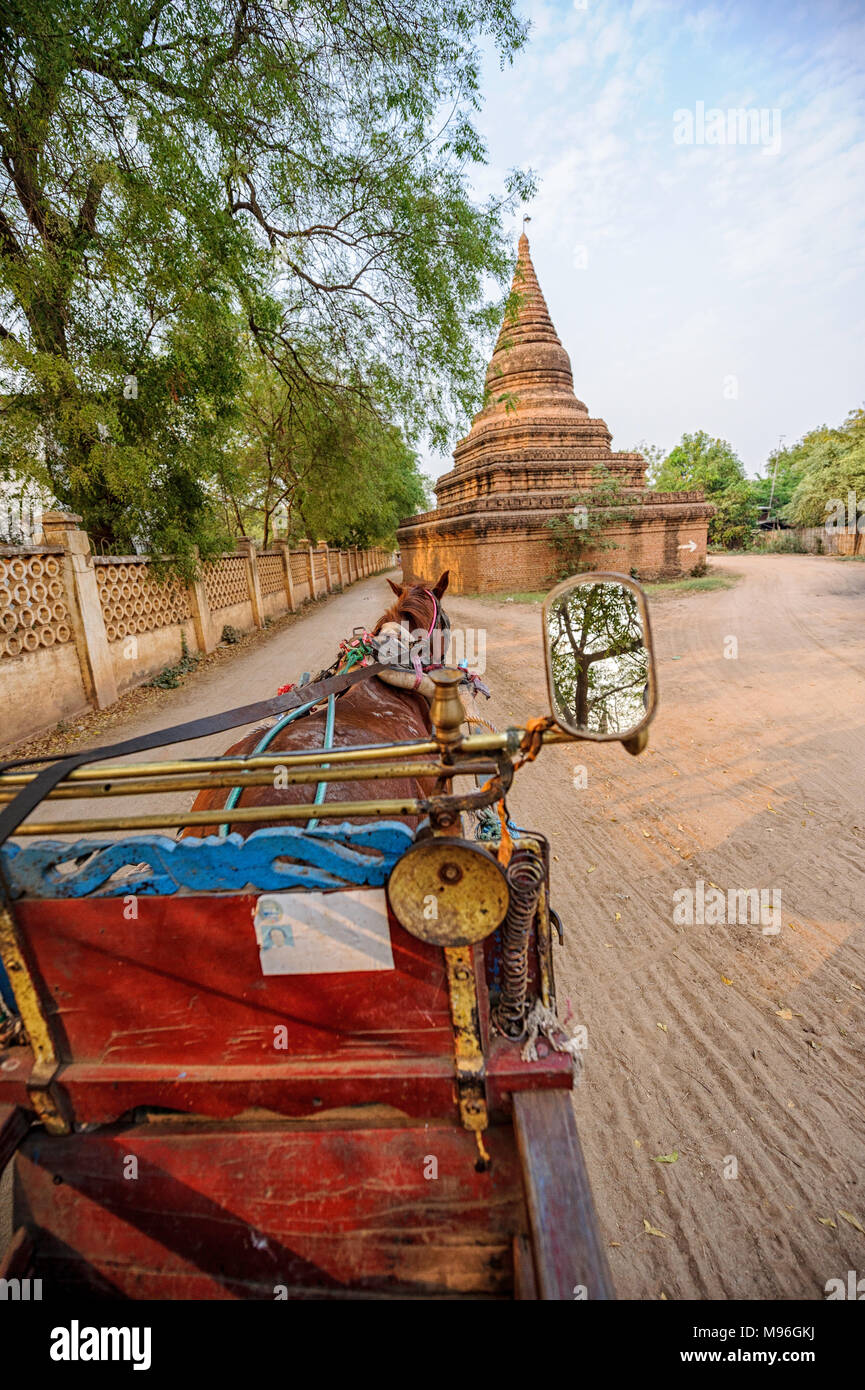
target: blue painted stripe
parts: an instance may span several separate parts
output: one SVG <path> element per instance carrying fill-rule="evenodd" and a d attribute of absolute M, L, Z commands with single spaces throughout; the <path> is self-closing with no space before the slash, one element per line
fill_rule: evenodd
<path fill-rule="evenodd" d="M 413 831 L 400 822 L 385 821 L 363 825 L 343 824 L 308 827 L 269 827 L 244 838 L 240 836 L 174 839 L 157 835 L 110 841 L 9 843 L 1 850 L 4 870 L 14 896 L 46 899 L 170 895 L 182 890 L 199 893 L 285 890 L 290 888 L 324 890 L 352 886 L 383 886 L 394 864 L 414 841 Z"/>

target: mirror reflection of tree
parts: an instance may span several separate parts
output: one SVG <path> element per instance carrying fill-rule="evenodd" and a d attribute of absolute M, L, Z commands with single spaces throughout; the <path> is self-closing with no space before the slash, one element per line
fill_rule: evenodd
<path fill-rule="evenodd" d="M 562 595 L 551 607 L 548 617 L 550 654 L 556 712 L 565 724 L 575 725 L 595 733 L 625 733 L 641 722 L 645 712 L 644 692 L 648 681 L 649 659 L 644 639 L 637 595 L 624 585 L 606 582 L 581 585 Z"/>

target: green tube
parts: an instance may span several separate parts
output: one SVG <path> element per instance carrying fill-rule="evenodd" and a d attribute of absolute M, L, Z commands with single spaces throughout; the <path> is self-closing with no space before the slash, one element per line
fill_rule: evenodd
<path fill-rule="evenodd" d="M 265 733 L 260 741 L 248 756 L 253 756 L 264 751 L 283 728 L 293 721 L 313 708 L 317 701 L 312 701 L 307 704 L 289 712 L 280 718 L 275 725 Z M 234 786 L 230 791 L 224 807 L 225 810 L 233 809 L 239 801 L 243 788 Z M 220 835 L 227 836 L 230 832 L 230 824 L 227 822 L 220 825 L 219 830 Z M 319 792 L 324 784 L 319 784 L 317 790 L 317 797 Z M 330 747 L 331 743 L 326 743 L 325 747 Z M 332 695 L 329 700 L 334 700 Z"/>
<path fill-rule="evenodd" d="M 325 734 L 323 748 L 328 749 L 332 748 L 335 722 L 335 696 L 332 692 L 328 698 Z M 317 786 L 313 805 L 321 805 L 324 801 L 327 790 L 327 782 L 322 781 Z M 307 829 L 313 829 L 318 823 L 317 818 L 312 818 L 307 823 Z M 322 764 L 323 768 L 328 768 L 329 764 Z"/>

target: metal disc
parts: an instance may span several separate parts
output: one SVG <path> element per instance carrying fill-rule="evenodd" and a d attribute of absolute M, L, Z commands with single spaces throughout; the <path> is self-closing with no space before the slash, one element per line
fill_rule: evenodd
<path fill-rule="evenodd" d="M 387 890 L 391 907 L 398 921 L 412 935 L 431 944 L 447 947 L 463 946 L 482 940 L 497 928 L 507 915 L 509 890 L 504 872 L 496 859 L 480 847 L 457 837 L 441 836 L 428 838 L 415 844 L 400 857 L 390 874 Z"/>

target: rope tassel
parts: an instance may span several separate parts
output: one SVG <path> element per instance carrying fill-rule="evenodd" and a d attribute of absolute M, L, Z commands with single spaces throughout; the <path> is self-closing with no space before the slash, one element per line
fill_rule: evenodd
<path fill-rule="evenodd" d="M 531 1009 L 526 1019 L 526 1040 L 521 1050 L 521 1059 L 526 1062 L 539 1061 L 536 1043 L 539 1036 L 543 1036 L 554 1051 L 568 1053 L 578 1063 L 576 1085 L 581 1077 L 581 1049 L 577 1039 L 569 1036 L 553 1011 L 537 999 Z"/>

